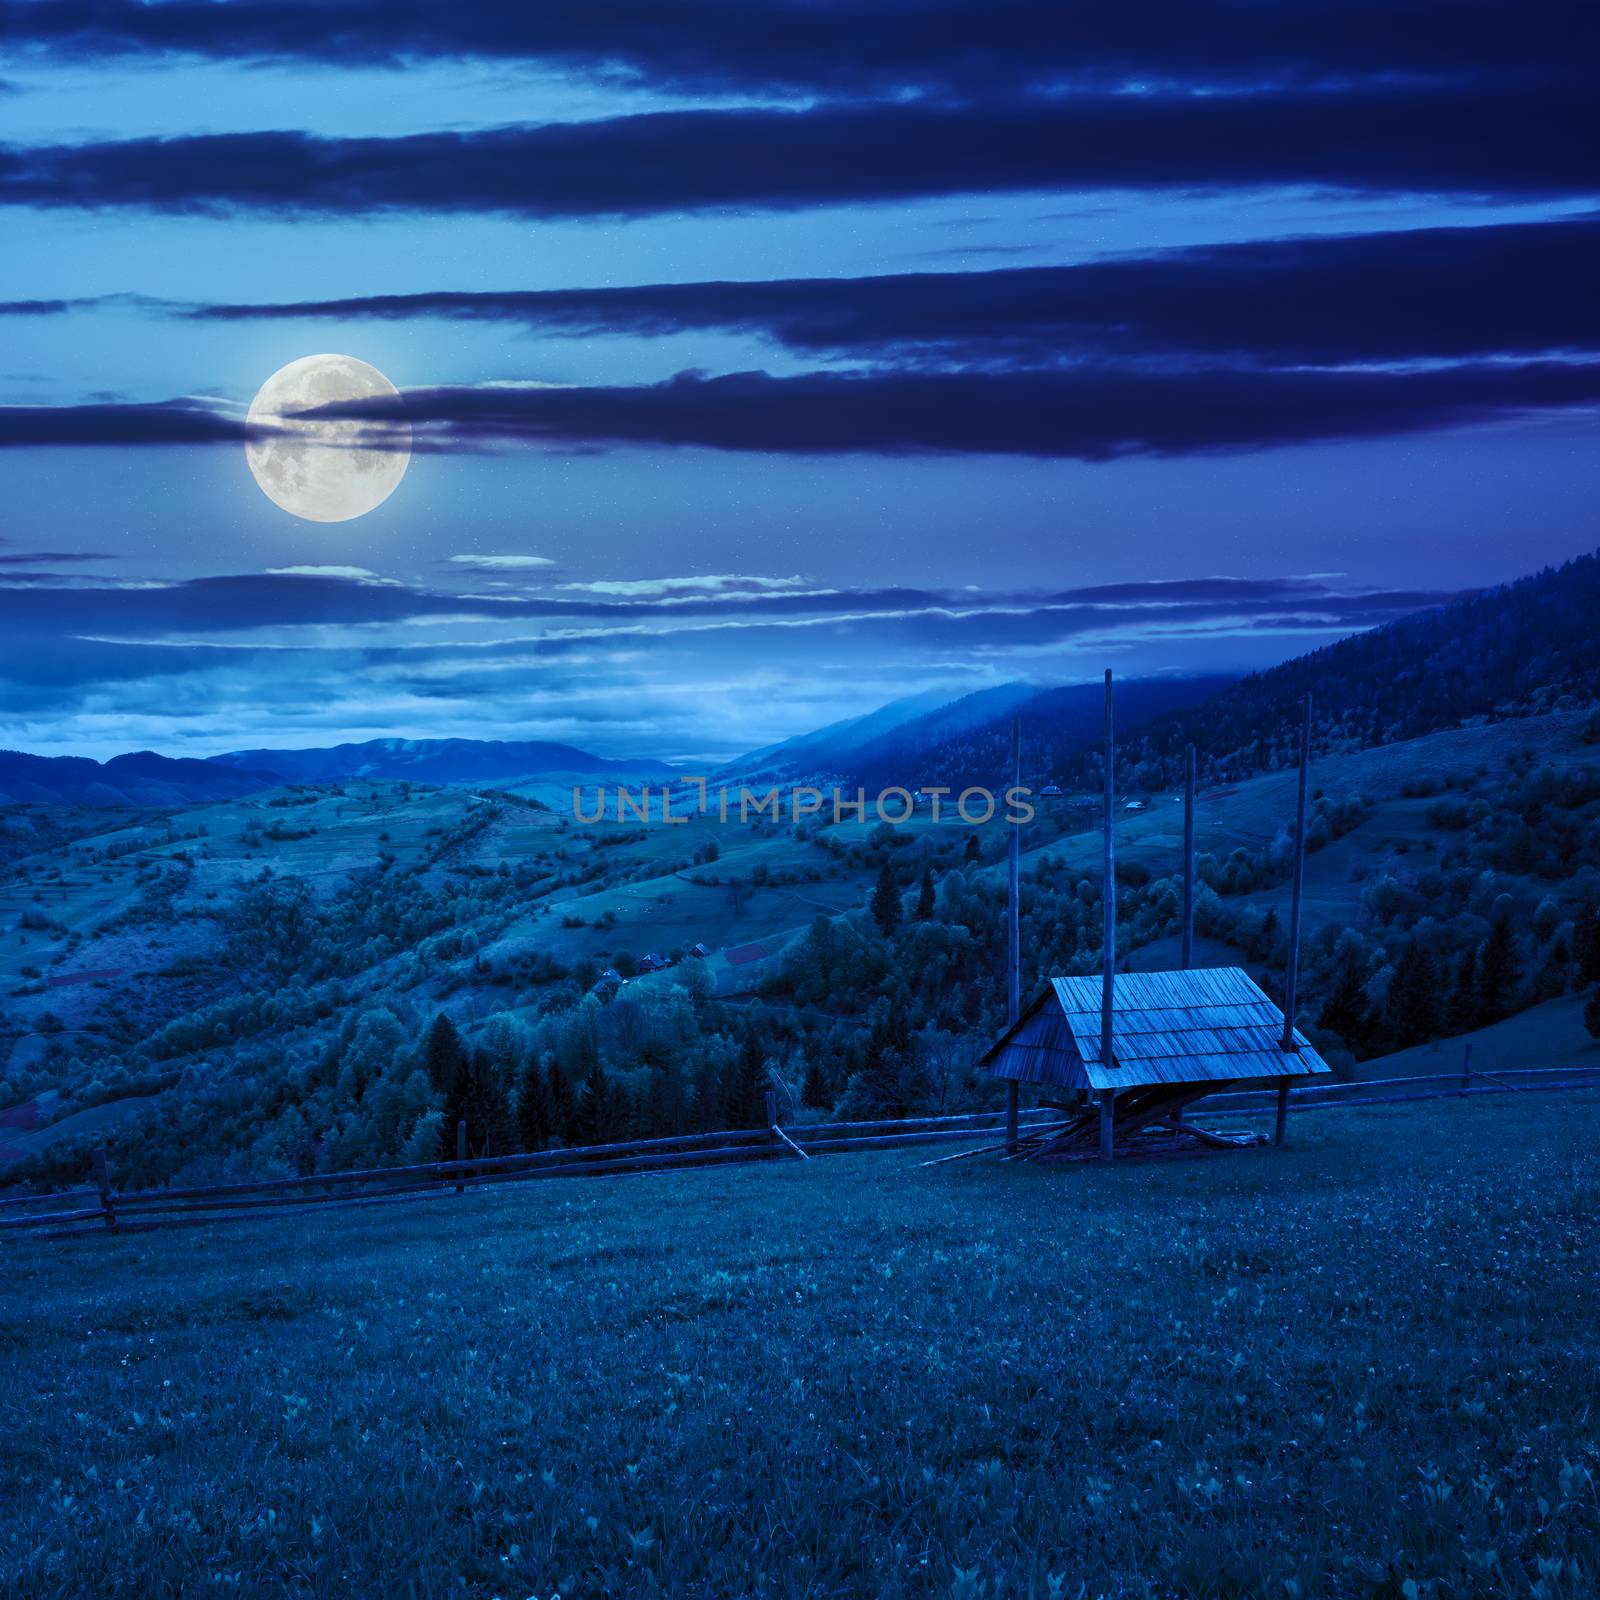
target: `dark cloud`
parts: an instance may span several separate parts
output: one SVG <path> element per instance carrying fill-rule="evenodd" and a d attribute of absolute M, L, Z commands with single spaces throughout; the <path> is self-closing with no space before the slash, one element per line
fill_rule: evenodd
<path fill-rule="evenodd" d="M 725 753 L 853 713 L 864 695 L 890 699 L 909 680 L 951 683 L 953 693 L 1006 676 L 1069 672 L 1083 650 L 1115 649 L 1126 667 L 1170 670 L 1176 661 L 1203 662 L 1210 671 L 1264 665 L 1282 654 L 1284 637 L 1327 639 L 1451 598 L 1446 594 L 1364 590 L 1307 578 L 1211 578 L 1033 592 L 879 588 L 688 595 L 665 606 L 655 594 L 621 600 L 523 592 L 502 603 L 391 582 L 267 573 L 148 586 L 34 588 L 23 605 L 6 606 L 1 578 L 0 700 L 24 741 L 48 724 L 59 747 L 81 739 L 103 750 L 108 712 L 129 747 L 210 749 L 334 741 L 401 725 L 416 736 L 451 736 L 467 726 L 482 737 L 560 736 L 588 744 L 601 728 L 636 752 L 705 748 L 704 708 L 734 679 L 746 688 L 732 721 L 718 719 Z"/>
<path fill-rule="evenodd" d="M 145 404 L 99 403 L 64 406 L 0 406 L 0 449 L 8 446 L 115 445 L 160 445 L 229 442 L 243 442 L 247 436 L 243 420 L 191 401 L 177 400 Z"/>
<path fill-rule="evenodd" d="M 665 605 L 657 593 L 623 598 L 512 592 L 491 601 L 455 591 L 343 577 L 264 573 L 199 578 L 170 583 L 56 587 L 31 592 L 27 612 L 14 620 L 18 635 L 115 635 L 131 642 L 176 635 L 191 639 L 268 628 L 394 624 L 470 615 L 498 621 L 604 625 L 608 634 L 688 626 L 701 632 L 708 621 L 736 629 L 804 620 L 991 617 L 1000 621 L 1030 611 L 1083 620 L 1145 613 L 1161 617 L 1312 613 L 1339 625 L 1358 627 L 1454 598 L 1453 593 L 1340 588 L 1330 580 L 1289 577 L 1158 580 L 1053 591 L 982 591 L 883 587 L 755 590 L 720 595 L 688 594 Z M 495 646 L 476 641 L 439 644 L 438 650 L 523 649 L 525 644 Z"/>
<path fill-rule="evenodd" d="M 975 192 L 1102 188 L 1179 188 L 1311 184 L 1361 190 L 1519 196 L 1591 193 L 1600 188 L 1600 143 L 1592 138 L 1593 102 L 1587 85 L 1466 84 L 1425 87 L 1388 84 L 1336 93 L 1096 94 L 982 105 L 839 105 L 803 111 L 751 108 L 665 112 L 585 122 L 374 138 L 329 138 L 286 130 L 49 146 L 0 146 L 0 203 L 40 206 L 141 207 L 170 212 L 266 212 L 346 215 L 391 212 L 496 213 L 533 217 L 587 217 L 787 208 Z"/>
<path fill-rule="evenodd" d="M 1593 285 L 1600 252 L 1600 219 L 1587 217 L 1556 223 L 1448 228 L 1212 246 L 1053 267 L 832 279 L 660 284 L 620 288 L 488 292 L 442 291 L 281 304 L 200 306 L 185 314 L 203 319 L 422 318 L 507 322 L 566 335 L 617 333 L 649 336 L 718 328 L 757 334 L 804 353 L 923 354 L 966 360 L 1075 352 L 1244 354 L 1297 362 L 1375 361 L 1582 349 L 1600 347 L 1600 298 Z M 1538 284 L 1538 292 L 1507 294 L 1507 283 Z"/>
<path fill-rule="evenodd" d="M 1469 363 L 1410 371 L 1284 369 L 1198 365 L 1147 367 L 1076 365 L 1054 369 L 818 372 L 780 378 L 761 371 L 712 376 L 688 371 L 660 384 L 634 386 L 433 388 L 407 391 L 404 408 L 418 450 L 463 452 L 504 443 L 580 449 L 631 445 L 788 454 L 992 454 L 1089 460 L 1263 449 L 1334 438 L 1380 437 L 1503 420 L 1534 412 L 1600 404 L 1600 362 Z M 186 401 L 160 404 L 0 408 L 0 446 L 145 445 L 239 442 L 247 436 L 243 421 Z M 390 422 L 359 401 L 307 414 Z"/>
<path fill-rule="evenodd" d="M 0 6 L 0 30 L 15 47 L 28 43 L 74 57 L 126 54 L 188 54 L 214 58 L 312 60 L 339 67 L 455 56 L 534 61 L 655 86 L 717 91 L 787 88 L 853 93 L 899 89 L 998 89 L 1041 83 L 1321 81 L 1366 75 L 1536 71 L 1563 60 L 1576 70 L 1597 60 L 1595 10 L 1583 0 L 1462 0 L 1397 7 L 1382 0 L 1304 0 L 1266 15 L 1260 0 L 1128 0 L 1089 8 L 1047 0 L 684 0 L 542 0 L 536 5 L 508 6 L 495 0 L 229 0 L 163 0 L 155 5 L 134 0 L 12 0 Z"/>
<path fill-rule="evenodd" d="M 527 593 L 491 601 L 391 582 L 268 573 L 196 579 L 159 585 L 76 586 L 67 581 L 31 588 L 0 642 L 0 676 L 35 686 L 104 681 L 213 668 L 222 657 L 243 667 L 259 656 L 274 672 L 295 670 L 293 658 L 334 656 L 417 666 L 456 659 L 512 668 L 526 656 L 571 653 L 589 636 L 612 648 L 711 648 L 718 636 L 742 651 L 758 640 L 777 651 L 796 625 L 848 626 L 851 633 L 912 646 L 1029 647 L 1109 629 L 1169 631 L 1299 625 L 1335 632 L 1364 628 L 1456 597 L 1452 593 L 1342 589 L 1330 581 L 1299 578 L 1201 578 L 1050 591 L 957 591 L 896 587 L 751 592 L 722 596 L 687 596 L 666 606 L 656 596 L 616 599 Z M 377 630 L 363 646 L 351 634 L 330 645 L 321 629 Z M 469 637 L 441 637 L 440 622 L 465 620 Z M 298 645 L 280 633 L 298 628 L 320 630 Z M 245 635 L 279 629 L 270 650 Z"/>
<path fill-rule="evenodd" d="M 629 444 L 802 454 L 963 452 L 1102 460 L 1131 456 L 1259 449 L 1329 438 L 1374 437 L 1497 420 L 1535 410 L 1600 403 L 1600 365 L 1539 362 L 1520 365 L 1482 364 L 1410 372 L 1284 370 L 1202 367 L 1158 370 L 1079 366 L 1059 370 L 817 373 L 785 378 L 757 372 L 711 377 L 690 372 L 654 386 L 572 388 L 452 388 L 409 391 L 406 397 L 408 420 L 439 448 L 466 448 L 505 440 L 582 447 Z M 365 416 L 360 404 L 322 408 L 328 416 Z"/>
<path fill-rule="evenodd" d="M 53 564 L 73 564 L 95 562 L 116 559 L 110 555 L 94 552 L 66 552 L 45 551 L 41 552 L 13 553 L 0 552 L 0 567 L 17 568 Z"/>
<path fill-rule="evenodd" d="M 113 294 L 67 298 L 43 298 L 0 300 L 0 316 L 53 316 L 81 310 L 94 310 L 109 306 L 125 306 L 155 310 L 184 310 L 170 302 L 134 293 Z"/>

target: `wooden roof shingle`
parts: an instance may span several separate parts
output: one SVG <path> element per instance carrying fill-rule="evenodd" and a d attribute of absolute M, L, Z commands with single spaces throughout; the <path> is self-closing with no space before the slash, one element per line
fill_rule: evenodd
<path fill-rule="evenodd" d="M 1283 1013 L 1241 967 L 1117 974 L 1113 981 L 1113 1060 L 1109 1068 L 1101 1059 L 1101 977 L 1052 978 L 1049 987 L 983 1057 L 991 1075 L 1035 1084 L 1069 1088 L 1116 1089 L 1163 1083 L 1220 1082 L 1329 1072 L 1328 1065 L 1298 1030 L 1292 1034 L 1296 1049 L 1282 1050 Z"/>

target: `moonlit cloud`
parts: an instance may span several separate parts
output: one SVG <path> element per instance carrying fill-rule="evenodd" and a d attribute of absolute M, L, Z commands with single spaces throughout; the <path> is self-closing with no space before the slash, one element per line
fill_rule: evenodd
<path fill-rule="evenodd" d="M 268 576 L 302 576 L 346 579 L 355 582 L 374 582 L 381 583 L 392 582 L 365 568 L 354 566 L 301 564 L 266 569 Z"/>
<path fill-rule="evenodd" d="M 475 555 L 469 554 L 457 554 L 448 557 L 448 564 L 459 569 L 485 573 L 535 571 L 557 565 L 552 558 L 534 555 L 504 554 Z"/>
<path fill-rule="evenodd" d="M 631 580 L 598 580 L 587 582 L 567 582 L 556 586 L 559 590 L 629 598 L 641 598 L 704 594 L 731 596 L 806 588 L 808 580 L 798 576 L 772 577 L 726 574 L 710 574 L 694 576 Z"/>
<path fill-rule="evenodd" d="M 953 692 L 1018 678 L 1045 683 L 1082 677 L 1093 653 L 1112 652 L 1129 667 L 1241 668 L 1271 656 L 1275 640 L 1326 640 L 1443 602 L 1445 592 L 1374 590 L 1317 579 L 1216 577 L 1045 590 L 806 588 L 788 575 L 711 575 L 663 600 L 658 586 L 625 580 L 477 602 L 467 595 L 405 584 L 361 570 L 282 571 L 140 588 L 39 587 L 0 642 L 0 744 L 39 747 L 38 729 L 108 754 L 111 727 L 167 750 L 206 754 L 263 743 L 317 742 L 317 730 L 390 728 L 410 736 L 561 737 L 608 755 L 668 755 L 712 741 L 723 757 L 849 714 L 863 695 L 894 699 L 908 681 L 951 684 Z"/>

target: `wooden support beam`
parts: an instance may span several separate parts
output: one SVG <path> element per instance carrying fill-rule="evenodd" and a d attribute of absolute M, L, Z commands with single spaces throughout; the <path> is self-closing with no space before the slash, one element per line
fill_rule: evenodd
<path fill-rule="evenodd" d="M 1182 952 L 1181 967 L 1189 971 L 1193 963 L 1194 908 L 1195 900 L 1195 843 L 1196 753 L 1194 744 L 1187 745 L 1183 844 L 1184 860 L 1184 875 Z"/>
<path fill-rule="evenodd" d="M 1284 1021 L 1281 1048 L 1286 1056 L 1297 1052 L 1295 1025 L 1305 866 L 1312 711 L 1312 697 L 1308 691 L 1304 700 L 1304 717 L 1300 745 L 1294 868 L 1284 1004 Z M 1285 1142 L 1288 1107 L 1288 1076 L 1279 1081 L 1274 1144 L 1280 1146 Z"/>
<path fill-rule="evenodd" d="M 1110 1163 L 1114 1157 L 1114 1113 L 1115 1091 L 1104 1088 L 1100 1093 L 1100 1114 L 1099 1119 L 1101 1160 Z"/>
<path fill-rule="evenodd" d="M 918 1168 L 935 1166 L 970 1159 L 977 1156 L 1010 1149 L 1005 1143 L 995 1143 L 918 1163 Z M 1042 1139 L 1066 1127 L 1067 1123 L 1062 1123 L 1031 1131 L 1021 1142 L 1030 1148 Z"/>
<path fill-rule="evenodd" d="M 94 1183 L 97 1191 L 104 1225 L 109 1230 L 114 1230 L 118 1227 L 110 1182 L 106 1148 L 102 1145 L 95 1148 L 92 1162 Z"/>
<path fill-rule="evenodd" d="M 1264 1142 L 1263 1137 L 1257 1134 L 1236 1135 L 1232 1136 L 1220 1134 L 1188 1123 L 1184 1129 L 1185 1134 L 1210 1148 L 1225 1149 L 1247 1148 Z"/>
<path fill-rule="evenodd" d="M 1019 869 L 1020 831 L 1016 824 L 1008 823 L 1007 978 L 1007 1026 L 1014 1027 L 1021 1016 Z M 1006 1145 L 1009 1150 L 1016 1150 L 1020 1093 L 1017 1079 L 1007 1081 L 1006 1102 Z M 1021 786 L 1020 719 L 1014 717 L 1012 731 L 1012 788 L 1017 790 Z"/>
<path fill-rule="evenodd" d="M 1114 983 L 1116 916 L 1116 896 L 1114 846 L 1114 759 L 1113 684 L 1112 670 L 1107 668 L 1104 679 L 1103 909 L 1103 956 L 1101 1022 L 1101 1062 L 1108 1071 L 1114 1066 Z"/>
<path fill-rule="evenodd" d="M 777 1124 L 773 1123 L 770 1130 L 777 1140 L 802 1161 L 810 1161 L 811 1157 Z"/>

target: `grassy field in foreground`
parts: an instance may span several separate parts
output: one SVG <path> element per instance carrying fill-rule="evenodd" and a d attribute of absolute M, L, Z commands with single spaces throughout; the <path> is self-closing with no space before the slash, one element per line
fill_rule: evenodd
<path fill-rule="evenodd" d="M 923 1153 L 527 1188 L 296 1220 L 0 1248 L 0 1592 L 10 1597 L 110 1595 L 889 1596 L 1388 1596 L 1588 1596 L 1600 1581 L 1600 1340 L 1595 1323 L 1600 1095 L 1547 1096 L 1302 1116 L 1289 1149 L 1158 1164 L 1017 1169 L 979 1161 L 919 1171 Z"/>

